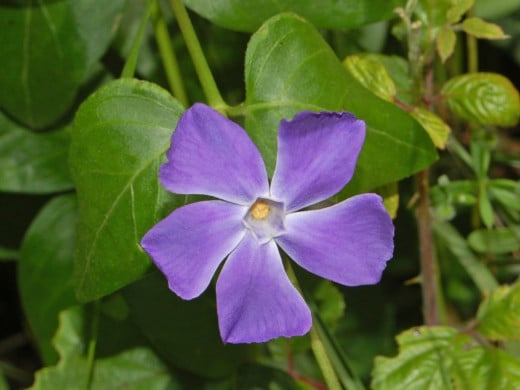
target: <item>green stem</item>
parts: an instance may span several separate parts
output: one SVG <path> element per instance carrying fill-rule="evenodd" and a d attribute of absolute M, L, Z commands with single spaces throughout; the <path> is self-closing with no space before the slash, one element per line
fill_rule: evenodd
<path fill-rule="evenodd" d="M 322 373 L 324 379 L 329 390 L 341 390 L 342 388 L 334 370 L 333 364 L 327 354 L 326 349 L 315 325 L 313 325 L 310 331 L 311 348 Z M 297 278 L 290 263 L 287 263 L 286 269 L 289 277 L 299 291 L 301 291 Z"/>
<path fill-rule="evenodd" d="M 93 304 L 93 314 L 91 326 L 91 334 L 88 347 L 87 358 L 87 379 L 85 385 L 85 390 L 91 389 L 92 381 L 94 376 L 95 364 L 95 359 L 96 349 L 99 327 L 99 323 L 101 300 L 96 300 Z"/>
<path fill-rule="evenodd" d="M 470 34 L 466 34 L 467 57 L 467 61 L 468 73 L 473 73 L 478 72 L 478 51 L 477 38 Z M 473 7 L 468 11 L 468 17 L 474 16 L 474 12 Z"/>
<path fill-rule="evenodd" d="M 134 77 L 136 67 L 139 53 L 146 26 L 150 17 L 154 1 L 150 2 L 140 22 L 140 24 L 129 55 L 123 69 L 121 74 L 121 78 L 130 78 Z"/>
<path fill-rule="evenodd" d="M 153 0 L 152 19 L 154 24 L 155 36 L 166 75 L 170 89 L 175 97 L 186 107 L 189 105 L 187 96 L 179 66 L 175 54 L 166 23 L 163 14 L 157 1 Z"/>
<path fill-rule="evenodd" d="M 185 41 L 193 63 L 200 82 L 209 105 L 221 112 L 226 112 L 227 105 L 221 96 L 208 64 L 186 9 L 181 0 L 170 0 L 172 8 Z"/>

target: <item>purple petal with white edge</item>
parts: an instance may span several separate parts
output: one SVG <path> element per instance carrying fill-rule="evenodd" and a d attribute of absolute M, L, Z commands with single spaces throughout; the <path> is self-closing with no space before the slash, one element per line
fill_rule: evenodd
<path fill-rule="evenodd" d="M 287 211 L 294 211 L 324 200 L 337 193 L 353 176 L 357 160 L 365 138 L 365 123 L 348 112 L 324 112 L 320 113 L 300 112 L 291 121 L 281 120 L 278 136 L 278 151 L 276 167 L 272 178 L 271 193 L 273 198 L 284 202 Z"/>
<path fill-rule="evenodd" d="M 298 212 L 287 215 L 285 220 L 286 234 L 275 239 L 284 251 L 298 264 L 309 271 L 315 274 L 343 285 L 353 286 L 377 283 L 380 279 L 387 262 L 393 255 L 393 246 L 394 227 L 391 219 L 383 206 L 381 197 L 375 194 L 364 194 L 355 196 L 333 206 L 322 209 Z"/>
<path fill-rule="evenodd" d="M 243 238 L 245 231 L 242 221 L 248 208 L 218 200 L 194 203 L 178 208 L 148 231 L 141 241 L 141 246 L 150 256 L 155 264 L 167 278 L 170 289 L 183 299 L 192 299 L 198 296 L 206 289 L 219 265 L 224 259 L 238 244 Z"/>
<path fill-rule="evenodd" d="M 217 282 L 217 304 L 220 333 L 224 342 L 233 343 L 241 343 L 264 342 L 282 336 L 289 337 L 302 335 L 309 331 L 312 324 L 311 314 L 309 309 L 301 296 L 289 280 L 284 270 L 278 249 L 273 241 L 260 245 L 256 239 L 251 234 L 247 234 L 237 248 L 233 251 L 224 265 Z"/>
<path fill-rule="evenodd" d="M 194 105 L 183 114 L 172 136 L 171 146 L 167 153 L 168 162 L 162 165 L 159 173 L 160 181 L 169 191 L 180 194 L 198 194 L 209 195 L 239 204 L 247 204 L 253 202 L 258 196 L 266 196 L 269 190 L 266 170 L 261 156 L 258 150 L 246 133 L 241 127 L 206 105 L 198 103 Z"/>

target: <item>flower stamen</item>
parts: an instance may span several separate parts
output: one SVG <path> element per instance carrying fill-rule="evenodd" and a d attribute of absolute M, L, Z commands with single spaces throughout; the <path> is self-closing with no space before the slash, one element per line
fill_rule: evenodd
<path fill-rule="evenodd" d="M 256 219 L 259 220 L 264 220 L 269 215 L 270 211 L 270 206 L 266 201 L 262 200 L 257 200 L 259 201 L 255 202 L 251 208 L 251 216 Z"/>

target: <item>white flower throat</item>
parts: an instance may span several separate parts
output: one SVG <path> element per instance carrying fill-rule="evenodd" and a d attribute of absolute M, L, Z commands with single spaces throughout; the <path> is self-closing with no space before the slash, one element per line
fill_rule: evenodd
<path fill-rule="evenodd" d="M 243 221 L 244 225 L 251 231 L 258 241 L 262 244 L 266 243 L 275 237 L 282 235 L 285 231 L 284 222 L 285 212 L 283 203 L 263 198 L 258 198 L 249 209 Z"/>

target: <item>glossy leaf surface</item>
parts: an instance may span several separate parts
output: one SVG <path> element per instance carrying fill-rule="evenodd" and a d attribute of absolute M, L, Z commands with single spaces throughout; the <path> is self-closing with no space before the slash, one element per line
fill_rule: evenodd
<path fill-rule="evenodd" d="M 253 32 L 266 20 L 275 15 L 284 12 L 295 12 L 305 18 L 318 27 L 323 28 L 350 28 L 382 20 L 389 19 L 394 16 L 393 11 L 396 7 L 403 6 L 406 1 L 398 0 L 345 0 L 341 1 L 325 0 L 318 2 L 310 0 L 280 0 L 276 1 L 248 0 L 185 0 L 186 5 L 196 12 L 218 25 L 231 29 L 239 31 Z"/>
<path fill-rule="evenodd" d="M 110 83 L 91 96 L 79 109 L 72 134 L 70 161 L 74 180 L 77 187 L 79 211 L 78 222 L 78 236 L 75 255 L 75 272 L 78 297 L 82 300 L 91 300 L 110 293 L 140 277 L 149 269 L 150 261 L 139 245 L 141 238 L 149 228 L 173 208 L 172 198 L 158 182 L 157 171 L 168 147 L 173 130 L 182 111 L 180 104 L 161 88 L 150 83 L 129 79 L 124 79 Z"/>
<path fill-rule="evenodd" d="M 45 133 L 34 133 L 18 125 L 0 113 L 0 191 L 8 192 L 31 193 L 41 194 L 62 191 L 73 188 L 73 183 L 71 179 L 67 163 L 70 140 L 67 128 Z"/>
<path fill-rule="evenodd" d="M 348 188 L 352 192 L 365 191 L 410 175 L 434 161 L 436 156 L 433 146 L 424 130 L 405 112 L 378 98 L 358 83 L 342 66 L 338 59 L 313 26 L 293 14 L 285 14 L 270 19 L 252 36 L 246 55 L 246 128 L 264 156 L 269 172 L 273 171 L 276 155 L 276 136 L 279 123 L 282 118 L 291 118 L 301 110 L 322 111 L 351 111 L 368 124 L 367 136 L 358 162 L 355 175 Z"/>
<path fill-rule="evenodd" d="M 483 125 L 512 126 L 518 122 L 520 115 L 520 100 L 519 93 L 510 81 L 502 75 L 491 73 L 474 73 L 454 77 L 443 86 L 442 90 L 449 107 L 455 114 L 461 118 L 471 122 Z"/>
<path fill-rule="evenodd" d="M 115 0 L 101 4 L 91 0 L 60 1 L 42 0 L 37 2 L 25 0 L 16 6 L 0 5 L 0 58 L 9 58 L 9 62 L 4 60 L 0 74 L 0 106 L 17 119 L 31 128 L 41 128 L 46 127 L 57 121 L 70 107 L 74 100 L 79 86 L 93 66 L 98 61 L 110 43 L 117 16 L 125 2 L 124 0 Z"/>
<path fill-rule="evenodd" d="M 58 313 L 76 302 L 74 295 L 74 281 L 71 277 L 73 270 L 73 252 L 75 235 L 76 213 L 76 195 L 63 195 L 52 200 L 43 208 L 31 225 L 25 236 L 21 247 L 18 274 L 18 279 L 24 310 L 38 345 L 40 354 L 46 364 L 56 363 L 57 355 L 50 341 L 55 332 L 58 325 Z"/>

